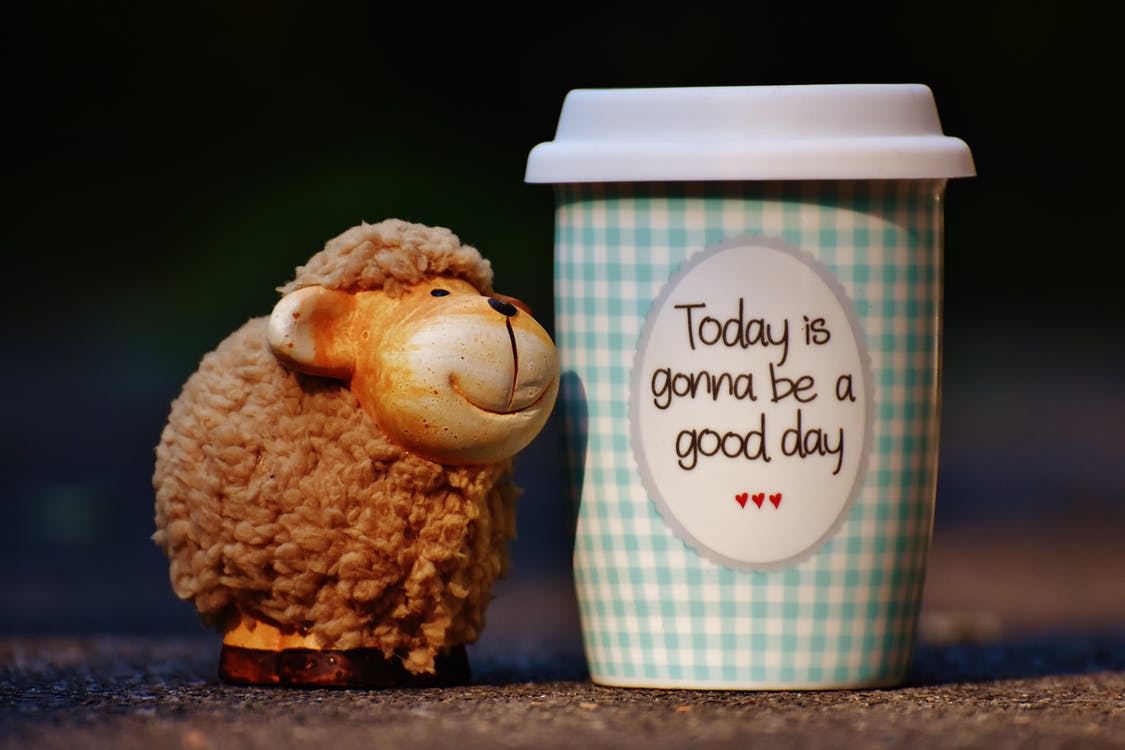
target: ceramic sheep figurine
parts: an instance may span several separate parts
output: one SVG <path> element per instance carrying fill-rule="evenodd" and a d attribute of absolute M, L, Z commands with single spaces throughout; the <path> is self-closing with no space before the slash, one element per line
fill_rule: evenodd
<path fill-rule="evenodd" d="M 512 482 L 513 456 L 538 434 L 554 405 L 559 383 L 558 354 L 549 336 L 520 303 L 492 293 L 491 264 L 447 230 L 392 220 L 354 227 L 331 241 L 280 290 L 283 296 L 270 316 L 249 321 L 204 358 L 175 401 L 155 454 L 156 540 L 168 556 L 174 592 L 194 604 L 203 620 L 224 632 L 219 674 L 228 681 L 256 684 L 364 686 L 463 683 L 470 677 L 464 645 L 479 637 L 492 583 L 506 570 L 507 540 L 514 535 L 516 489 Z"/>

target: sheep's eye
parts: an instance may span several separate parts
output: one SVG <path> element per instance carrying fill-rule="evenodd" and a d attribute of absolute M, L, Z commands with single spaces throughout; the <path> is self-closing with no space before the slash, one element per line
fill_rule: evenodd
<path fill-rule="evenodd" d="M 447 290 L 443 289 L 431 289 L 431 295 L 435 297 L 442 297 L 447 296 L 451 293 Z"/>

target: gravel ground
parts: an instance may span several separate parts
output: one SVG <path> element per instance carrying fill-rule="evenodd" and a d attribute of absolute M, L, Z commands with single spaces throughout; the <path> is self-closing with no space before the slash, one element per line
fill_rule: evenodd
<path fill-rule="evenodd" d="M 244 688 L 221 684 L 214 676 L 217 645 L 213 639 L 169 638 L 8 639 L 0 642 L 0 748 L 24 748 L 268 748 L 287 747 L 362 748 L 483 747 L 600 748 L 744 747 L 762 741 L 769 747 L 1084 748 L 1125 747 L 1125 636 L 1078 636 L 1030 638 L 989 644 L 928 645 L 920 647 L 910 683 L 890 690 L 799 692 L 663 691 L 603 688 L 587 681 L 581 659 L 554 657 L 535 663 L 474 656 L 475 684 L 462 688 L 367 691 Z"/>

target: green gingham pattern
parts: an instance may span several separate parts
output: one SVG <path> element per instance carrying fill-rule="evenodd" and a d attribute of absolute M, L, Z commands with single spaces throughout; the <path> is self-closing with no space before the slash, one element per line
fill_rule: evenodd
<path fill-rule="evenodd" d="M 565 374 L 561 398 L 573 484 L 579 500 L 574 574 L 591 678 L 603 684 L 660 687 L 766 688 L 889 685 L 902 680 L 910 659 L 932 523 L 936 479 L 942 180 L 905 181 L 560 185 L 557 189 L 556 254 L 556 335 Z M 703 558 L 674 534 L 642 487 L 629 437 L 629 385 L 638 339 L 653 300 L 684 261 L 705 248 L 741 234 L 778 238 L 812 253 L 836 275 L 854 306 L 871 358 L 875 415 L 869 459 L 862 488 L 840 529 L 818 551 L 793 566 L 766 572 L 730 570 Z"/>

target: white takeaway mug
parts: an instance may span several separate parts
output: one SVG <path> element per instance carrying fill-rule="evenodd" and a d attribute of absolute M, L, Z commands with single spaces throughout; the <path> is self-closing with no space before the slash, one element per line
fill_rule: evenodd
<path fill-rule="evenodd" d="M 943 197 L 947 179 L 975 174 L 969 148 L 943 134 L 931 91 L 922 85 L 803 86 L 574 90 L 564 102 L 554 140 L 537 146 L 528 158 L 526 181 L 554 184 L 557 198 L 555 241 L 556 338 L 564 372 L 561 402 L 571 484 L 578 506 L 574 567 L 584 642 L 593 681 L 616 686 L 749 689 L 853 687 L 898 684 L 909 666 L 932 523 L 937 470 Z"/>

